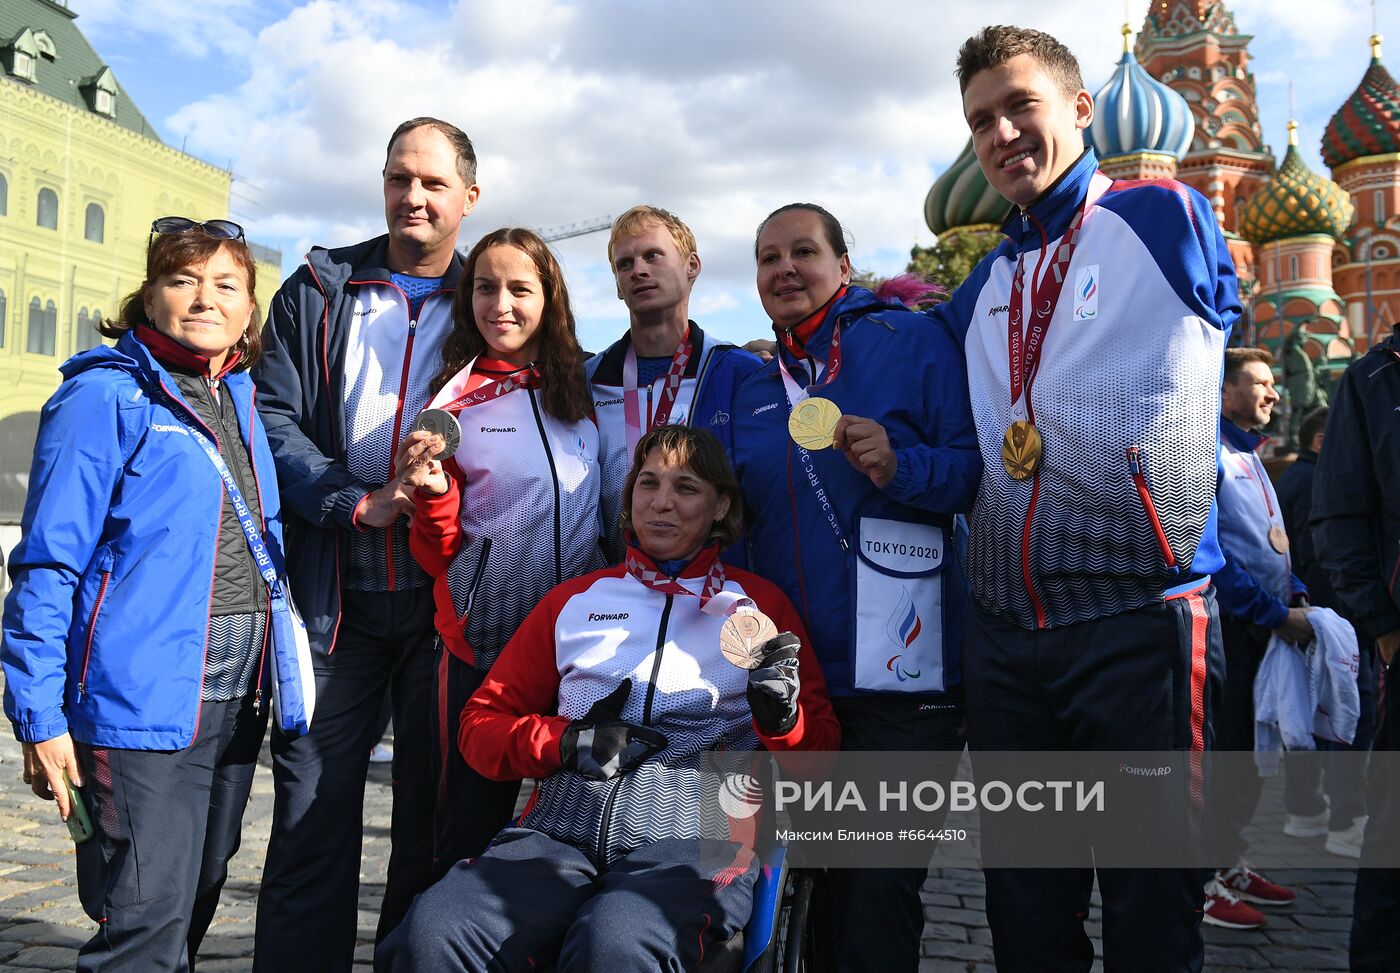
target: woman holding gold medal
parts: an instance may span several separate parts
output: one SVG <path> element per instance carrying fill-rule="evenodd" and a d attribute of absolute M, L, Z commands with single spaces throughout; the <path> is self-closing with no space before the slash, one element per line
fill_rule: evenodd
<path fill-rule="evenodd" d="M 440 637 L 434 687 L 434 747 L 440 781 L 435 819 L 434 855 L 439 877 L 456 861 L 479 854 L 513 812 L 519 781 L 487 780 L 467 766 L 457 745 L 460 712 L 522 620 L 552 587 L 602 564 L 597 515 L 599 496 L 598 436 L 562 270 L 545 243 L 529 229 L 500 229 L 486 235 L 466 257 L 453 306 L 454 330 L 445 342 L 434 396 L 399 451 L 395 472 L 417 490 L 409 541 L 415 559 L 435 581 L 436 624 Z"/>
<path fill-rule="evenodd" d="M 819 206 L 803 203 L 780 207 L 760 225 L 756 240 L 757 290 L 778 337 L 778 354 L 739 388 L 733 412 L 734 462 L 750 513 L 746 527 L 753 570 L 776 583 L 798 606 L 827 679 L 843 735 L 843 749 L 946 751 L 949 778 L 964 743 L 960 650 L 966 589 L 961 566 L 952 554 L 953 515 L 970 509 L 982 470 L 969 402 L 961 347 L 944 326 L 851 283 L 851 266 L 840 222 Z M 925 869 L 832 872 L 814 905 L 823 954 L 839 969 L 914 970 L 923 921 L 919 892 Z"/>
<path fill-rule="evenodd" d="M 758 868 L 752 852 L 753 820 L 727 804 L 715 779 L 723 769 L 713 752 L 833 750 L 840 738 L 820 670 L 791 603 L 773 584 L 719 561 L 719 552 L 740 534 L 742 499 L 722 447 L 709 431 L 668 424 L 642 436 L 623 490 L 621 524 L 628 549 L 623 563 L 556 586 L 522 624 L 463 713 L 461 745 L 469 764 L 490 779 L 537 778 L 541 785 L 516 826 L 502 831 L 483 855 L 458 865 L 416 901 L 402 925 L 380 945 L 375 962 L 380 971 L 528 970 L 553 961 L 561 972 L 691 968 L 745 925 Z"/>

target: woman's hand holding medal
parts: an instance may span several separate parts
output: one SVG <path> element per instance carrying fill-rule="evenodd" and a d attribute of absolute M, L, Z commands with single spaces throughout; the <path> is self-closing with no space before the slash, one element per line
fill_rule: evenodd
<path fill-rule="evenodd" d="M 896 471 L 897 461 L 885 428 L 876 421 L 856 416 L 845 415 L 837 423 L 834 435 L 834 445 L 843 452 L 849 462 L 857 469 L 866 474 L 877 488 L 884 489 L 893 479 Z"/>

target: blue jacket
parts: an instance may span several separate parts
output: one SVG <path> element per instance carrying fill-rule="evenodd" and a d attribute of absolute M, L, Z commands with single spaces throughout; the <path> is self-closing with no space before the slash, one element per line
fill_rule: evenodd
<path fill-rule="evenodd" d="M 967 590 L 960 562 L 952 555 L 953 515 L 970 509 L 981 472 L 960 344 L 945 327 L 898 304 L 888 304 L 867 290 L 853 285 L 829 310 L 815 336 L 804 344 L 813 355 L 826 360 L 833 328 L 842 327 L 842 365 L 836 379 L 813 394 L 833 400 L 843 413 L 871 419 L 884 425 L 897 458 L 896 476 L 883 491 L 832 448 L 811 453 L 813 464 L 851 551 L 843 551 L 813 488 L 808 484 L 788 430 L 788 405 L 776 358 L 744 381 L 734 399 L 731 455 L 744 493 L 752 570 L 776 583 L 800 610 L 833 696 L 853 696 L 853 659 L 856 642 L 853 597 L 862 517 L 937 526 L 944 532 L 942 619 L 922 619 L 922 627 L 942 627 L 944 689 L 960 683 L 960 653 Z M 884 624 L 862 626 L 861 639 L 882 639 Z M 790 365 L 795 361 L 781 345 L 779 352 Z"/>
<path fill-rule="evenodd" d="M 1199 193 L 1173 180 L 1113 181 L 1099 173 L 1092 150 L 1087 150 L 1028 210 L 1013 213 L 1002 228 L 1007 238 L 976 267 L 948 302 L 929 312 L 953 329 L 966 353 L 969 386 L 985 470 L 970 524 L 969 570 L 974 597 L 983 608 L 1026 629 L 1056 627 L 1114 615 L 1150 604 L 1181 588 L 1197 586 L 1223 563 L 1216 537 L 1214 495 L 1223 350 L 1240 308 L 1234 266 L 1210 205 Z M 1039 473 L 1022 481 L 1010 478 L 1000 459 L 1004 434 L 1013 420 L 1008 345 L 1009 301 L 1018 258 L 1026 276 L 1050 280 L 1053 259 L 1074 216 L 1091 194 L 1097 203 L 1089 208 L 1043 343 L 1039 370 L 1030 394 L 1030 418 L 1042 434 L 1044 453 Z M 1023 320 L 1028 320 L 1032 286 L 1023 288 Z"/>
<path fill-rule="evenodd" d="M 171 751 L 189 746 L 197 734 L 215 558 L 225 489 L 219 475 L 185 424 L 200 422 L 170 375 L 137 340 L 127 334 L 113 347 L 98 347 L 77 355 L 62 366 L 64 381 L 42 410 L 22 525 L 23 537 L 9 564 L 14 587 L 5 603 L 0 659 L 5 673 L 5 710 L 21 742 L 40 742 L 70 731 L 75 740 L 96 746 Z M 242 371 L 225 376 L 224 389 L 232 395 L 259 488 L 264 538 L 279 574 L 282 568 L 280 501 L 265 433 L 254 409 L 253 380 Z M 162 388 L 180 407 L 180 417 L 153 390 Z"/>
<path fill-rule="evenodd" d="M 1270 526 L 1285 526 L 1280 502 L 1256 454 L 1265 437 L 1243 429 L 1222 416 L 1220 423 L 1221 456 L 1217 492 L 1219 538 L 1225 563 L 1214 575 L 1220 609 L 1238 618 L 1272 629 L 1284 622 L 1292 596 L 1308 594 L 1307 589 L 1292 572 L 1290 554 L 1276 552 L 1267 541 Z"/>
<path fill-rule="evenodd" d="M 625 552 L 620 530 L 621 492 L 633 459 L 628 452 L 623 397 L 623 367 L 630 343 L 630 332 L 602 352 L 589 359 L 585 366 L 592 393 L 596 420 L 599 430 L 602 473 L 601 510 L 608 563 L 620 563 Z M 696 349 L 689 362 L 669 421 L 705 429 L 715 434 L 726 449 L 732 449 L 731 407 L 738 385 L 763 364 L 758 357 L 738 347 L 705 334 L 696 323 L 690 322 L 691 339 Z M 645 391 L 644 415 L 649 416 L 664 384 L 664 374 Z M 743 549 L 737 544 L 723 554 L 725 563 L 741 567 L 746 566 Z"/>

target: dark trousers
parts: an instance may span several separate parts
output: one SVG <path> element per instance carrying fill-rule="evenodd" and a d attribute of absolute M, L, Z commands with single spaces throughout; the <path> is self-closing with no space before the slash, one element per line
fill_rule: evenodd
<path fill-rule="evenodd" d="M 813 889 L 812 920 L 816 942 L 815 961 L 819 969 L 837 971 L 917 971 L 924 920 L 920 890 L 928 875 L 926 867 L 897 869 L 832 869 L 819 879 Z M 842 728 L 842 751 L 943 751 L 948 757 L 929 777 L 947 782 L 952 779 L 966 739 L 965 716 L 961 693 L 949 693 L 937 702 L 915 700 L 892 693 L 835 699 L 832 704 Z M 941 819 L 928 822 L 932 829 L 941 825 Z"/>
<path fill-rule="evenodd" d="M 381 973 L 451 973 L 455 971 L 528 971 L 557 960 L 559 973 L 654 973 L 658 970 L 689 969 L 740 930 L 749 917 L 756 866 L 731 879 L 728 870 L 739 846 L 729 841 L 665 840 L 639 848 L 602 872 L 577 848 L 526 829 L 510 829 L 480 858 L 455 865 L 441 881 L 417 899 L 401 926 L 376 949 L 375 969 Z"/>
<path fill-rule="evenodd" d="M 1213 746 L 1212 715 L 1219 704 L 1222 655 L 1214 590 L 1209 589 L 1106 618 L 1048 630 L 1029 631 L 1000 620 L 973 605 L 963 655 L 969 742 L 975 765 L 977 751 L 1199 750 Z M 1090 969 L 1095 953 L 1084 927 L 1095 871 L 1089 869 L 985 868 L 988 915 L 998 973 L 1081 973 Z M 1205 872 L 1200 869 L 1100 869 L 1097 874 L 1102 896 L 1104 968 L 1109 973 L 1178 973 L 1201 970 L 1205 953 L 1200 927 Z M 997 846 L 998 815 L 981 816 L 984 850 Z M 1198 788 L 1190 814 L 1201 814 Z"/>
<path fill-rule="evenodd" d="M 458 745 L 461 712 L 472 695 L 485 679 L 485 673 L 468 665 L 441 645 L 439 640 L 434 676 L 435 733 L 433 739 L 433 763 L 437 773 L 434 819 L 434 881 L 440 878 L 458 861 L 480 855 L 494 837 L 512 818 L 520 787 L 520 781 L 499 782 L 487 779 L 468 766 Z"/>
<path fill-rule="evenodd" d="M 76 970 L 109 973 L 184 973 L 195 968 L 195 955 L 214 915 L 232 856 L 239 847 L 242 821 L 266 724 L 266 710 L 255 714 L 250 696 L 239 700 L 201 703 L 197 735 L 189 747 L 176 751 L 140 751 L 77 745 L 85 780 L 82 793 L 97 833 L 75 848 L 80 899 L 87 914 L 99 924 L 96 934 L 80 949 Z"/>
<path fill-rule="evenodd" d="M 255 972 L 345 973 L 352 965 L 356 939 L 365 780 L 385 693 L 391 694 L 395 732 L 390 859 L 380 919 L 380 937 L 396 925 L 417 893 L 431 885 L 438 873 L 432 855 L 435 785 L 432 765 L 434 628 L 430 587 L 396 592 L 344 592 L 338 640 L 330 656 L 315 656 L 317 703 L 310 733 L 292 740 L 275 731 L 272 738 L 275 798 L 274 815 L 257 914 L 254 968 Z"/>
<path fill-rule="evenodd" d="M 1400 779 L 1395 761 L 1373 759 L 1367 797 L 1370 812 L 1354 896 L 1354 916 L 1350 939 L 1351 969 L 1354 973 L 1393 973 L 1400 968 L 1400 868 L 1375 866 L 1376 861 L 1394 861 L 1400 837 Z M 1396 699 L 1396 688 L 1400 683 L 1400 655 L 1396 655 L 1387 670 L 1377 657 L 1376 664 L 1382 670 L 1378 700 L 1378 720 L 1373 752 L 1390 754 L 1400 749 L 1400 699 Z"/>
<path fill-rule="evenodd" d="M 1330 806 L 1329 831 L 1345 831 L 1353 825 L 1354 819 L 1366 813 L 1365 786 L 1362 764 L 1355 758 L 1334 758 L 1333 755 L 1368 750 L 1375 732 L 1374 652 L 1363 650 L 1358 653 L 1357 677 L 1360 705 L 1356 734 L 1351 744 L 1339 743 L 1315 737 L 1316 751 L 1291 751 L 1285 755 L 1285 806 L 1289 814 L 1308 816 L 1319 814 Z M 1319 789 L 1324 783 L 1328 802 L 1324 805 Z"/>
<path fill-rule="evenodd" d="M 1255 748 L 1253 686 L 1271 634 L 1268 630 L 1223 613 L 1220 620 L 1225 659 L 1224 702 L 1215 719 L 1217 751 L 1253 752 Z M 1223 768 L 1212 780 L 1212 849 L 1220 867 L 1231 867 L 1244 856 L 1248 845 L 1243 832 L 1254 816 L 1261 793 L 1261 782 L 1257 774 L 1230 773 Z"/>

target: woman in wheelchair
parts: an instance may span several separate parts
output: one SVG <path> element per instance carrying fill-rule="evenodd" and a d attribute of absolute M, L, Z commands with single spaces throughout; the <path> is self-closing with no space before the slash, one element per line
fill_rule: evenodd
<path fill-rule="evenodd" d="M 458 863 L 441 881 L 417 898 L 404 922 L 376 951 L 377 971 L 532 970 L 554 963 L 559 970 L 620 972 L 691 969 L 740 930 L 749 916 L 757 867 L 753 854 L 754 822 L 721 798 L 722 780 L 715 751 L 838 749 L 840 735 L 821 674 L 790 601 L 771 583 L 718 561 L 718 551 L 738 538 L 742 514 L 740 492 L 722 448 L 708 431 L 664 425 L 640 439 L 624 489 L 621 520 L 629 548 L 623 564 L 564 583 L 545 597 L 519 629 L 463 712 L 458 743 L 469 765 L 492 779 L 536 778 L 539 786 L 516 825 L 501 832 L 481 857 Z"/>

